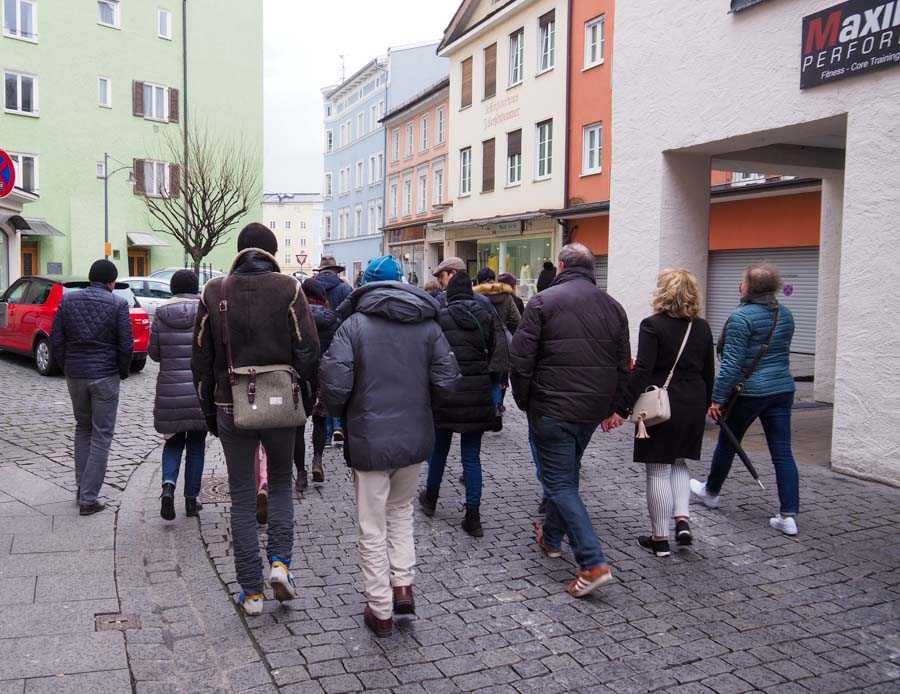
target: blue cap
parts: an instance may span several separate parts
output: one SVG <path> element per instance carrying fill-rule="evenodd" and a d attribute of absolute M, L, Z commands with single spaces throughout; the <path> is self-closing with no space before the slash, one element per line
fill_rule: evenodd
<path fill-rule="evenodd" d="M 367 283 L 383 281 L 400 281 L 402 274 L 402 268 L 399 262 L 393 257 L 389 255 L 385 255 L 370 261 L 365 271 L 363 278 L 363 283 Z"/>

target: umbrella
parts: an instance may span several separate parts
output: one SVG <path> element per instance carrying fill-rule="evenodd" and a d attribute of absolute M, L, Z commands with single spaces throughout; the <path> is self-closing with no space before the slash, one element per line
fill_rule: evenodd
<path fill-rule="evenodd" d="M 736 451 L 741 460 L 753 478 L 757 483 L 761 489 L 766 489 L 760 480 L 759 475 L 747 453 L 742 447 L 740 442 L 726 423 L 723 415 L 717 422 L 727 438 Z"/>

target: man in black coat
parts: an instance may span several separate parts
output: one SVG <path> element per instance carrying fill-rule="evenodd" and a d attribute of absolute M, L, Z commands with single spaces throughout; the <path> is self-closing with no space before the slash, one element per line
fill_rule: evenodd
<path fill-rule="evenodd" d="M 118 273 L 115 264 L 105 259 L 94 262 L 89 271 L 90 286 L 80 291 L 66 293 L 55 316 L 51 332 L 52 354 L 66 376 L 76 422 L 75 439 L 75 471 L 80 515 L 91 515 L 106 507 L 97 500 L 107 469 L 109 449 L 115 430 L 120 384 L 129 374 L 133 348 L 133 334 L 127 301 L 113 293 Z"/>
<path fill-rule="evenodd" d="M 559 255 L 559 272 L 552 285 L 531 299 L 510 346 L 511 380 L 516 404 L 528 414 L 530 439 L 538 472 L 548 502 L 544 524 L 535 526 L 537 542 L 548 556 L 560 556 L 563 536 L 569 536 L 580 570 L 567 589 L 574 597 L 583 597 L 611 579 L 610 569 L 579 493 L 580 460 L 594 432 L 602 421 L 604 430 L 620 425 L 627 408 L 630 350 L 628 323 L 624 308 L 595 285 L 592 253 L 580 243 L 564 246 Z"/>

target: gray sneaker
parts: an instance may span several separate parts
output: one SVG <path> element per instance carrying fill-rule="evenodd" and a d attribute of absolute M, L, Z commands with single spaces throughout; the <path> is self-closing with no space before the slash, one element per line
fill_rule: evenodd
<path fill-rule="evenodd" d="M 692 493 L 698 497 L 707 508 L 716 509 L 720 507 L 720 496 L 711 494 L 707 491 L 705 483 L 701 483 L 698 479 L 690 479 L 690 488 Z"/>

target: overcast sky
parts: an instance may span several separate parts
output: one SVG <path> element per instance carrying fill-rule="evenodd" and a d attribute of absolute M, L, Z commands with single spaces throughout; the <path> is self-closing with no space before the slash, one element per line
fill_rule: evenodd
<path fill-rule="evenodd" d="M 340 56 L 344 55 L 347 77 L 390 47 L 439 39 L 457 7 L 460 0 L 303 0 L 264 0 L 265 192 L 316 192 L 320 190 L 322 177 L 323 123 L 321 88 L 338 81 Z"/>

